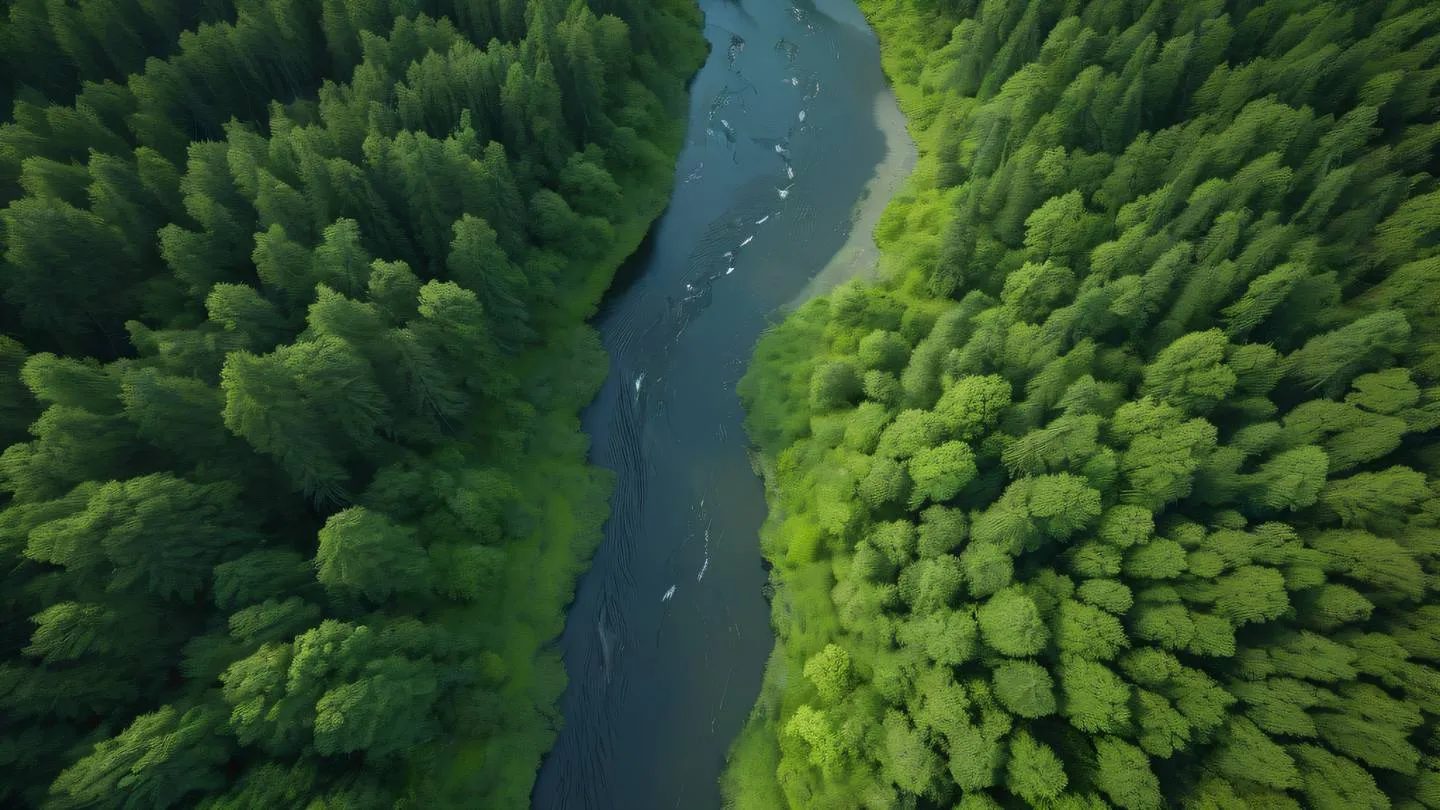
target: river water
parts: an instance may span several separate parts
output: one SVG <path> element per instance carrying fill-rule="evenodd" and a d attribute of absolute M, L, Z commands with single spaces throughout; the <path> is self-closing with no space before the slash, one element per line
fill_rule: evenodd
<path fill-rule="evenodd" d="M 673 199 L 639 253 L 622 269 L 595 322 L 610 357 L 610 378 L 581 419 L 592 439 L 591 462 L 618 472 L 611 517 L 590 570 L 581 580 L 560 641 L 570 681 L 560 706 L 566 723 L 542 765 L 532 798 L 536 810 L 706 810 L 720 806 L 717 781 L 726 751 L 758 694 L 764 662 L 773 645 L 757 534 L 766 510 L 761 483 L 750 466 L 736 387 L 757 337 L 779 308 L 816 289 L 816 275 L 828 286 L 859 270 L 874 250 L 867 229 L 914 154 L 880 68 L 877 41 L 851 0 L 700 0 L 712 53 L 692 84 L 687 141 L 677 163 Z"/>

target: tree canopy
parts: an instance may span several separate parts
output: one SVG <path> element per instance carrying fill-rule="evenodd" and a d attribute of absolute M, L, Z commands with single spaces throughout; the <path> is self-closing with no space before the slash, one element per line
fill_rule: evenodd
<path fill-rule="evenodd" d="M 1440 124 L 1437 103 L 1440 7 L 1420 1 L 863 0 L 922 159 L 875 229 L 883 275 L 804 304 L 762 338 L 741 388 L 751 436 L 768 459 L 770 513 L 761 544 L 774 565 L 776 647 L 761 698 L 721 780 L 730 808 L 800 808 L 1440 808 L 1440 636 L 1437 627 L 1440 358 L 1434 290 L 1440 289 Z M 833 470 L 859 471 L 851 494 L 830 487 Z"/>
<path fill-rule="evenodd" d="M 0 806 L 57 808 L 516 807 L 526 804 L 540 756 L 553 738 L 564 667 L 544 645 L 558 634 L 576 574 L 598 540 L 610 478 L 587 466 L 575 414 L 597 389 L 605 365 L 596 334 L 583 323 L 602 288 L 664 206 L 681 137 L 686 82 L 704 56 L 698 13 L 689 2 L 514 0 L 15 0 L 0 10 L 0 618 Z M 538 384 L 553 369 L 581 369 Z"/>

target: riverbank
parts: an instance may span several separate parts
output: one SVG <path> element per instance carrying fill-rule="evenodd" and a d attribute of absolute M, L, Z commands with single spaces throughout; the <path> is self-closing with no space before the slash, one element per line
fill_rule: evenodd
<path fill-rule="evenodd" d="M 615 482 L 614 473 L 589 462 L 589 439 L 580 425 L 580 414 L 604 385 L 607 357 L 598 332 L 590 322 L 621 267 L 638 249 L 671 200 L 673 166 L 685 143 L 687 102 L 680 99 L 656 134 L 660 146 L 672 159 L 665 170 L 646 176 L 616 177 L 636 213 L 615 226 L 610 251 L 593 262 L 581 281 L 556 303 L 555 322 L 572 325 L 547 344 L 530 350 L 520 362 L 535 411 L 524 465 L 512 474 L 522 502 L 538 505 L 536 523 L 524 538 L 508 546 L 503 582 L 503 622 L 487 634 L 502 640 L 496 653 L 512 663 L 499 694 L 478 694 L 476 698 L 507 706 L 535 706 L 537 714 L 468 740 L 459 739 L 418 768 L 416 807 L 470 809 L 481 796 L 483 806 L 522 807 L 528 803 L 542 758 L 553 744 L 563 722 L 558 704 L 567 682 L 564 666 L 556 646 L 575 588 L 600 543 Z M 485 604 L 452 610 L 443 620 L 458 633 L 494 616 Z M 686 90 L 709 55 L 709 42 L 699 41 L 691 57 L 694 65 Z M 702 23 L 697 10 L 695 28 Z"/>
<path fill-rule="evenodd" d="M 848 281 L 859 279 L 868 280 L 878 277 L 882 271 L 883 256 L 876 243 L 874 232 L 885 211 L 914 170 L 918 155 L 917 148 L 907 129 L 907 122 L 892 91 L 877 95 L 874 101 L 874 122 L 885 138 L 886 154 L 867 184 L 855 209 L 848 238 L 841 248 L 785 308 L 792 311 L 813 298 L 827 294 Z"/>
<path fill-rule="evenodd" d="M 834 581 L 826 562 L 812 562 L 796 557 L 786 534 L 786 518 L 775 475 L 777 447 L 756 448 L 754 465 L 764 484 L 768 514 L 759 536 L 763 556 L 773 563 L 769 572 L 772 626 L 777 642 L 765 666 L 760 693 L 741 733 L 732 743 L 720 781 L 724 810 L 772 810 L 789 806 L 777 771 L 781 761 L 779 724 L 786 695 L 803 680 L 804 656 L 794 651 L 800 646 L 789 642 L 794 632 L 820 636 L 830 631 L 836 619 L 832 613 L 822 627 L 795 627 L 795 604 L 829 601 Z M 874 120 L 886 139 L 886 155 L 874 173 L 854 211 L 853 226 L 843 246 L 784 308 L 786 313 L 800 313 L 807 305 L 825 307 L 824 297 L 848 282 L 876 280 L 905 261 L 905 246 L 889 244 L 882 250 L 876 232 L 884 220 L 902 220 L 922 192 L 923 178 L 933 172 L 932 161 L 922 146 L 924 133 L 911 128 L 918 123 L 901 109 L 915 105 L 914 88 L 895 83 L 896 57 L 880 39 L 881 60 L 887 77 L 887 90 L 874 99 Z M 871 7 L 862 9 L 867 29 L 875 12 Z"/>

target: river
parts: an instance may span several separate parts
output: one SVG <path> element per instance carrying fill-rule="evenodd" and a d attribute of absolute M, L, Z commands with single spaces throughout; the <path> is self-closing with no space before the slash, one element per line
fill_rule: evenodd
<path fill-rule="evenodd" d="M 874 265 L 871 230 L 878 212 L 913 163 L 914 149 L 881 71 L 877 41 L 851 0 L 700 0 L 712 53 L 692 84 L 687 141 L 677 163 L 672 201 L 635 257 L 622 268 L 595 321 L 610 357 L 610 378 L 581 419 L 592 440 L 591 461 L 619 475 L 602 544 L 579 584 L 560 643 L 570 681 L 560 707 L 566 722 L 540 770 L 532 799 L 536 810 L 707 810 L 721 805 L 717 781 L 726 753 L 758 694 L 764 663 L 773 645 L 757 533 L 766 512 L 762 487 L 750 464 L 736 387 L 757 337 L 777 311 Z"/>

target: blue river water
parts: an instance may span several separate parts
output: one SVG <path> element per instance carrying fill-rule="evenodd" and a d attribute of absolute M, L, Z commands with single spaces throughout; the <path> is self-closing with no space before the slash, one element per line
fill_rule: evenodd
<path fill-rule="evenodd" d="M 773 645 L 757 533 L 766 512 L 762 486 L 750 465 L 736 386 L 759 333 L 845 244 L 863 191 L 886 154 L 886 140 L 876 122 L 877 99 L 888 97 L 875 38 L 851 0 L 701 0 L 711 54 L 692 85 L 687 141 L 677 163 L 672 202 L 637 255 L 622 269 L 595 322 L 610 356 L 610 378 L 582 419 L 592 439 L 591 461 L 619 474 L 604 540 L 577 590 L 560 643 L 570 681 L 561 703 L 564 725 L 540 772 L 532 798 L 536 810 L 704 810 L 721 806 L 717 780 L 726 752 L 758 694 L 764 663 Z"/>

